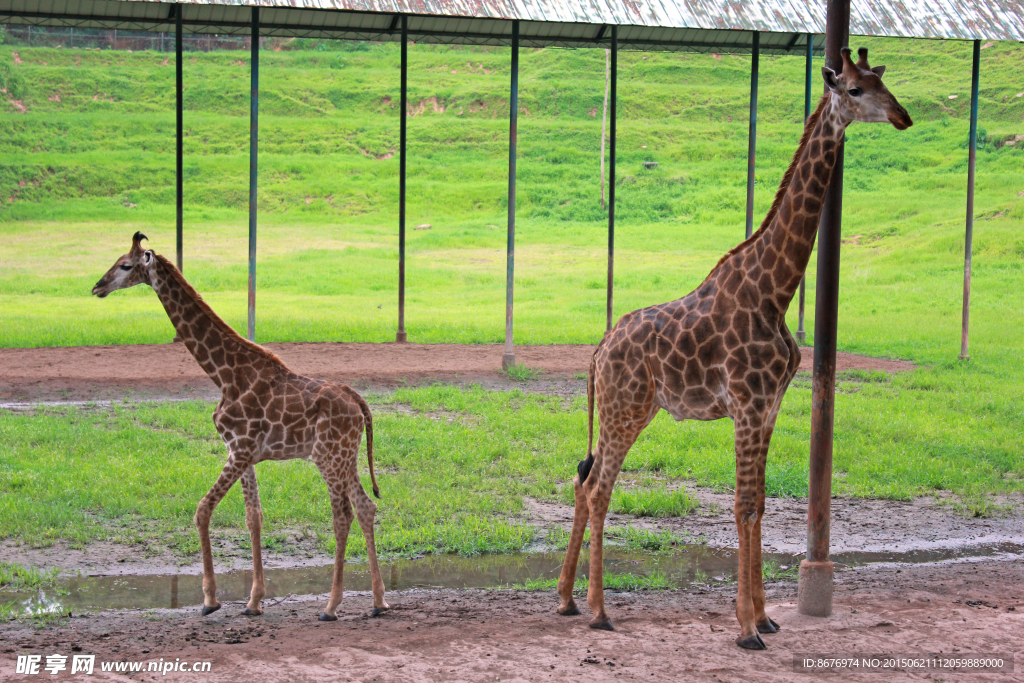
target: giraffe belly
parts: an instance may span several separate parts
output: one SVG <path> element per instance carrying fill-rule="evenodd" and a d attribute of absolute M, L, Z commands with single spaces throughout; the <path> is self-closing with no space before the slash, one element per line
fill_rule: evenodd
<path fill-rule="evenodd" d="M 717 394 L 714 389 L 702 386 L 683 388 L 675 390 L 662 382 L 658 382 L 655 397 L 656 405 L 670 413 L 676 421 L 691 419 L 704 421 L 715 420 L 728 416 L 728 412 L 725 397 Z"/>

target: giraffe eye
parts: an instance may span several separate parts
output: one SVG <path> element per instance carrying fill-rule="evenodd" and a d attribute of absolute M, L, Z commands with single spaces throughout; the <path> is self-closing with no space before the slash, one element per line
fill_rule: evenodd
<path fill-rule="evenodd" d="M 124 271 L 130 271 L 132 268 L 132 266 L 130 265 L 121 265 L 120 268 Z"/>
<path fill-rule="evenodd" d="M 856 88 L 852 88 L 848 91 L 851 96 L 857 97 L 861 95 L 863 91 L 861 88 L 857 88 L 855 87 Z"/>

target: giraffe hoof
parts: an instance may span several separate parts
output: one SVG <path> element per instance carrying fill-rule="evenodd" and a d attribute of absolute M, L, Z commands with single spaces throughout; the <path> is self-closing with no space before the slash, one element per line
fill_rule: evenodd
<path fill-rule="evenodd" d="M 761 623 L 757 624 L 757 629 L 759 633 L 766 634 L 777 633 L 780 629 L 779 625 L 769 617 L 766 617 L 766 623 L 762 624 Z"/>
<path fill-rule="evenodd" d="M 759 635 L 756 633 L 750 636 L 742 636 L 736 639 L 736 643 L 739 647 L 750 650 L 766 650 L 767 648 L 765 644 Z"/>
<path fill-rule="evenodd" d="M 326 622 L 330 622 L 337 621 L 338 618 L 335 616 L 329 615 L 326 613 L 322 613 L 318 616 L 319 621 Z"/>
<path fill-rule="evenodd" d="M 590 622 L 589 627 L 596 630 L 614 631 L 615 629 L 611 621 L 609 620 L 605 620 L 603 621 L 594 621 Z"/>
<path fill-rule="evenodd" d="M 220 609 L 222 605 L 218 604 L 211 606 L 204 606 L 202 610 L 202 616 L 206 616 Z"/>
<path fill-rule="evenodd" d="M 383 614 L 387 611 L 388 607 L 386 606 L 384 607 L 374 607 L 371 613 L 371 617 L 375 617 L 379 616 Z"/>
<path fill-rule="evenodd" d="M 571 601 L 563 607 L 562 605 L 556 610 L 559 615 L 566 616 L 574 616 L 582 614 L 574 601 Z"/>
<path fill-rule="evenodd" d="M 249 616 L 259 616 L 263 614 L 262 609 L 252 609 L 247 607 L 242 611 L 242 615 Z"/>

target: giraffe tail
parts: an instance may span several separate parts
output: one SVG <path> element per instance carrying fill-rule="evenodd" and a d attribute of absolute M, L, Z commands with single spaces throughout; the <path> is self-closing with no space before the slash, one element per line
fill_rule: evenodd
<path fill-rule="evenodd" d="M 580 462 L 577 467 L 580 484 L 584 483 L 588 477 L 594 462 L 593 452 L 594 412 L 595 390 L 596 356 L 597 351 L 596 348 L 588 369 L 587 384 L 588 416 L 588 442 L 587 455 L 586 459 Z"/>
<path fill-rule="evenodd" d="M 367 440 L 367 451 L 368 465 L 371 478 L 373 493 L 376 498 L 381 499 L 380 490 L 375 478 L 373 451 L 373 427 L 371 411 L 365 400 L 355 390 L 349 390 L 359 405 L 364 418 L 364 423 Z"/>

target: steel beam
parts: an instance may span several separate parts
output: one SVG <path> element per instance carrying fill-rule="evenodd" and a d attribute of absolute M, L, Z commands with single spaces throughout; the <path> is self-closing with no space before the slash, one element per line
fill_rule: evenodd
<path fill-rule="evenodd" d="M 972 258 L 973 225 L 977 132 L 978 102 L 980 67 L 980 40 L 975 40 L 973 44 L 972 91 L 968 165 L 967 197 L 963 298 L 962 327 L 960 360 L 969 360 L 969 323 Z"/>
<path fill-rule="evenodd" d="M 611 29 L 610 69 L 609 156 L 609 173 L 608 232 L 606 324 L 606 333 L 612 329 L 613 321 L 614 256 L 615 217 L 616 169 L 616 152 L 617 90 L 618 26 L 614 24 Z"/>
<path fill-rule="evenodd" d="M 752 54 L 750 87 L 748 145 L 747 193 L 746 204 L 746 221 L 745 234 L 747 238 L 751 237 L 753 230 L 756 142 L 757 106 L 759 66 L 759 32 L 754 31 L 752 35 Z"/>
<path fill-rule="evenodd" d="M 836 150 L 836 163 L 825 198 L 819 226 L 813 371 L 808 514 L 808 542 L 807 557 L 800 564 L 798 590 L 798 612 L 812 616 L 828 616 L 832 613 L 833 564 L 829 559 L 830 513 L 839 283 L 843 176 L 844 144 L 841 140 Z M 849 36 L 850 0 L 828 0 L 827 8 L 825 53 L 827 65 L 837 73 L 842 71 L 841 49 L 847 46 Z"/>
<path fill-rule="evenodd" d="M 517 135 L 519 52 L 519 21 L 514 21 L 512 31 L 510 102 L 509 155 L 508 192 L 507 257 L 505 347 L 502 359 L 502 369 L 507 370 L 515 366 L 515 357 L 513 345 L 513 309 L 515 221 Z"/>
<path fill-rule="evenodd" d="M 259 80 L 259 8 L 254 6 L 251 10 L 251 93 L 250 126 L 250 163 L 249 208 L 248 289 L 248 339 L 255 342 L 255 309 L 256 275 L 257 217 L 257 182 L 258 160 L 258 102 Z"/>
<path fill-rule="evenodd" d="M 805 63 L 805 124 L 811 113 L 812 83 L 813 53 L 813 34 L 807 34 L 806 58 Z M 798 324 L 796 336 L 798 342 L 806 341 L 805 320 L 805 305 L 806 273 L 801 279 L 799 290 L 798 311 Z"/>
<path fill-rule="evenodd" d="M 407 82 L 408 60 L 408 39 L 407 16 L 401 15 L 400 98 L 400 117 L 399 204 L 399 271 L 398 294 L 398 329 L 396 335 L 396 342 L 402 343 L 407 341 L 407 334 L 405 328 L 405 288 L 406 244 L 406 198 L 407 140 Z"/>
<path fill-rule="evenodd" d="M 182 17 L 183 7 L 180 3 L 175 8 L 175 43 L 176 65 L 176 264 L 179 270 L 183 272 L 183 56 Z"/>

